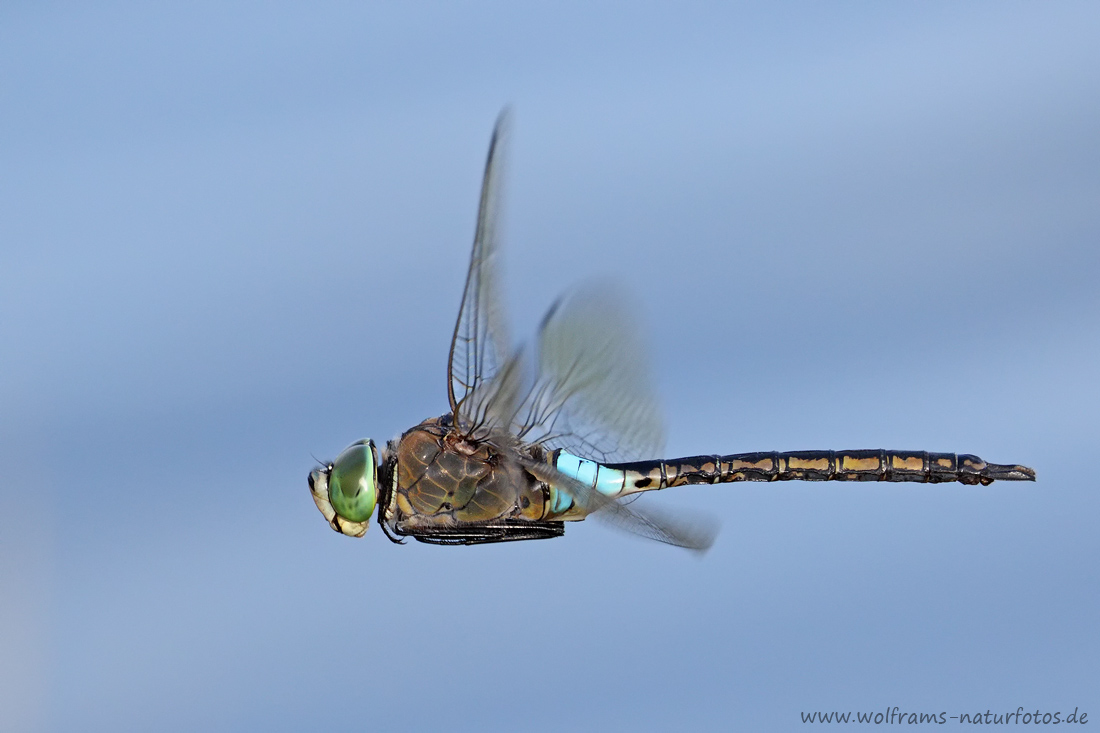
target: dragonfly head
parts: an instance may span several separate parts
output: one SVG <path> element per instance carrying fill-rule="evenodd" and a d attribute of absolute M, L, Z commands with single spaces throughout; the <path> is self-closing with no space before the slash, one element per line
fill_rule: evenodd
<path fill-rule="evenodd" d="M 312 496 L 319 509 L 334 530 L 349 536 L 362 537 L 366 532 L 377 502 L 378 456 L 375 444 L 370 440 L 363 440 L 353 444 L 343 451 L 334 461 L 323 467 L 316 468 L 309 474 L 309 484 Z"/>

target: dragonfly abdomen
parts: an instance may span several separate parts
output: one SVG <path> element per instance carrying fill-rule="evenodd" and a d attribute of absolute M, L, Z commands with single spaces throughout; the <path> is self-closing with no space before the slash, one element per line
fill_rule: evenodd
<path fill-rule="evenodd" d="M 707 455 L 673 459 L 610 464 L 601 468 L 623 475 L 622 494 L 693 484 L 757 481 L 805 480 L 810 481 L 877 481 L 929 483 L 956 482 L 987 485 L 995 480 L 1035 480 L 1035 472 L 1026 466 L 991 464 L 974 455 L 918 451 L 855 450 L 839 451 L 760 452 L 725 455 Z"/>

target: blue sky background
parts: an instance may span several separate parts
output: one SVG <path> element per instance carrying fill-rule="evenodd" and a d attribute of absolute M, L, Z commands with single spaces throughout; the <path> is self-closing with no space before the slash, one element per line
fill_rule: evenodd
<path fill-rule="evenodd" d="M 1100 7 L 1092 3 L 859 4 L 445 3 L 214 4 L 4 3 L 0 15 L 0 726 L 7 730 L 794 730 L 801 711 L 1083 709 L 1100 722 L 1100 471 L 1100 43 Z M 584 522 L 556 541 L 463 549 L 392 545 L 375 529 L 358 542 L 329 531 L 307 495 L 306 472 L 361 436 L 384 440 L 445 408 L 446 347 L 460 295 L 491 124 L 506 102 L 514 106 L 509 166 L 505 293 L 516 333 L 529 334 L 558 292 L 589 277 L 614 280 L 633 293 L 668 422 L 668 453 L 880 447 L 965 452 L 1036 467 L 1040 482 L 985 487 L 792 483 L 685 488 L 646 499 L 653 505 L 707 511 L 723 521 L 717 545 L 703 558 Z"/>

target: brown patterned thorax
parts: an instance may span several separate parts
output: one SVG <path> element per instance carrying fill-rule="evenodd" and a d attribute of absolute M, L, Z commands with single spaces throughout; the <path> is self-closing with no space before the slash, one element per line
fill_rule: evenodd
<path fill-rule="evenodd" d="M 440 418 L 430 418 L 403 434 L 396 446 L 394 501 L 397 515 L 391 519 L 405 529 L 457 526 L 462 523 L 482 522 L 503 518 L 541 519 L 545 511 L 546 496 L 540 485 L 515 462 L 504 459 L 502 451 L 490 441 L 476 441 L 466 438 Z"/>

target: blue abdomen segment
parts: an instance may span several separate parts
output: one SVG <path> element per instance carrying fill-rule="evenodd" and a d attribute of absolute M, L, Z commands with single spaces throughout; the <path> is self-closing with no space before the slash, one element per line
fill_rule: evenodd
<path fill-rule="evenodd" d="M 552 458 L 554 467 L 561 473 L 570 477 L 608 497 L 614 498 L 622 495 L 625 479 L 624 471 L 610 468 L 593 461 L 579 457 L 564 451 L 559 451 Z M 580 507 L 575 507 L 575 499 L 567 492 L 558 487 L 551 486 L 550 512 L 557 517 L 575 510 L 579 511 L 582 517 L 587 513 Z"/>

